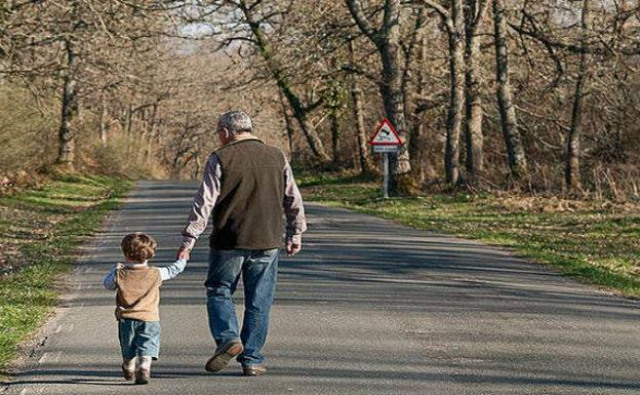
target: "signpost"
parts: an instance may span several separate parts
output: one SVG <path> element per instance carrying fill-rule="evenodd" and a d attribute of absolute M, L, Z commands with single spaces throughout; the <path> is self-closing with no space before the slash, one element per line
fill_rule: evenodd
<path fill-rule="evenodd" d="M 384 119 L 377 128 L 375 134 L 369 142 L 373 147 L 374 153 L 383 153 L 384 157 L 384 170 L 383 191 L 383 195 L 385 199 L 389 198 L 389 183 L 390 179 L 389 158 L 389 153 L 397 153 L 402 142 L 394 127 L 388 119 Z"/>

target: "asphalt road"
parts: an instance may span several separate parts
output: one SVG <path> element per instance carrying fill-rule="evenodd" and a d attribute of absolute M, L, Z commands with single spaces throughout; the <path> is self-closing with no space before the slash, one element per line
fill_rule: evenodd
<path fill-rule="evenodd" d="M 281 260 L 278 290 L 267 347 L 269 375 L 257 378 L 242 378 L 239 365 L 233 362 L 227 370 L 212 376 L 202 368 L 215 349 L 207 328 L 203 282 L 206 272 L 207 242 L 200 242 L 184 275 L 163 286 L 161 308 L 163 332 L 161 359 L 154 364 L 151 385 L 134 388 L 120 378 L 116 323 L 113 317 L 114 294 L 101 288 L 102 277 L 120 257 L 119 240 L 127 232 L 144 231 L 154 235 L 160 244 L 156 265 L 173 259 L 195 187 L 192 183 L 142 182 L 87 249 L 87 257 L 71 278 L 71 291 L 57 317 L 48 325 L 47 339 L 4 391 L 9 394 L 172 394 L 271 395 L 292 394 L 385 394 L 455 395 L 472 394 L 640 394 L 640 303 L 603 293 L 481 244 L 417 231 L 379 219 L 313 204 L 308 205 L 309 230 L 302 255 Z M 242 292 L 236 296 L 240 310 Z"/>

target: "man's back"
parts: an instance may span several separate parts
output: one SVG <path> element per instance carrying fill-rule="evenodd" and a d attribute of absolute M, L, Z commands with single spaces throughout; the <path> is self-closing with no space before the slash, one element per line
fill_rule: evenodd
<path fill-rule="evenodd" d="M 283 200 L 285 188 L 284 174 L 286 163 L 283 153 L 277 148 L 268 146 L 258 139 L 247 139 L 238 141 L 227 145 L 215 152 L 221 168 L 220 193 L 213 212 L 214 230 L 211 237 L 210 246 L 220 250 L 239 249 L 263 250 L 281 247 L 284 230 L 283 209 Z"/>

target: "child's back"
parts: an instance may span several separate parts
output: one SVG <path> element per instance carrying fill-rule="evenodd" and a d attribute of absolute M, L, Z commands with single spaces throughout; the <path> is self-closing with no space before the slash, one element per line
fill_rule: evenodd
<path fill-rule="evenodd" d="M 115 275 L 115 279 L 117 291 L 116 298 L 117 305 L 116 310 L 116 317 L 118 320 L 123 319 L 133 319 L 143 321 L 159 321 L 159 302 L 160 294 L 159 289 L 162 282 L 160 272 L 157 268 L 145 265 L 125 266 L 116 269 Z"/>

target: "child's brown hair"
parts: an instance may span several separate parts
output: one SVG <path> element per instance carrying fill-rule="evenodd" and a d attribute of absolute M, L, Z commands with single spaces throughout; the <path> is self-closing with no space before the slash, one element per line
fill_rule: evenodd
<path fill-rule="evenodd" d="M 153 238 L 143 233 L 132 233 L 124 237 L 121 243 L 121 247 L 125 257 L 134 262 L 141 263 L 153 258 L 155 255 L 157 244 Z"/>

